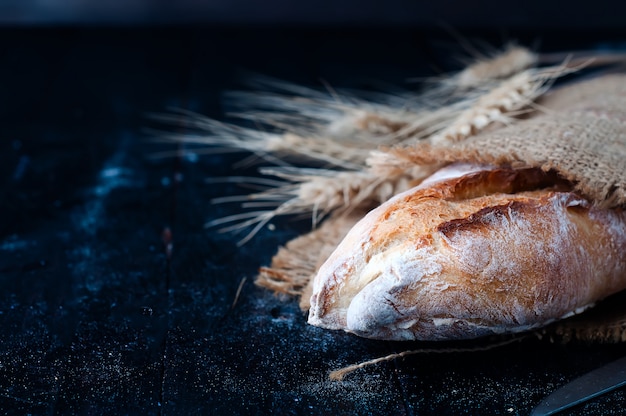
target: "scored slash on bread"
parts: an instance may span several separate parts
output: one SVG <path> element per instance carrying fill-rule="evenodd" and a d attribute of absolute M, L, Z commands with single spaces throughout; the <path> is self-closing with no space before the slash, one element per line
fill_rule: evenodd
<path fill-rule="evenodd" d="M 331 329 L 340 329 L 370 338 L 390 340 L 409 340 L 469 339 L 495 333 L 517 332 L 544 326 L 554 321 L 580 312 L 601 299 L 626 288 L 626 270 L 622 254 L 626 248 L 626 214 L 620 209 L 599 209 L 572 191 L 573 187 L 553 173 L 534 169 L 510 169 L 451 165 L 417 187 L 396 196 L 372 211 L 356 224 L 319 270 L 313 284 L 309 324 Z"/>

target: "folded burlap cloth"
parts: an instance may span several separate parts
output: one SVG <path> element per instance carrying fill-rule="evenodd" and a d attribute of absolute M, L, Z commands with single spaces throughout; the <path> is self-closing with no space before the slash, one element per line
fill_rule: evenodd
<path fill-rule="evenodd" d="M 626 74 L 608 74 L 554 88 L 544 95 L 537 103 L 536 109 L 524 119 L 483 132 L 458 142 L 448 142 L 436 145 L 425 141 L 384 150 L 402 166 L 440 166 L 455 162 L 467 162 L 496 165 L 509 165 L 517 168 L 532 167 L 555 171 L 575 184 L 576 191 L 603 208 L 622 209 L 626 204 Z M 309 308 L 310 284 L 317 270 L 349 230 L 365 214 L 364 207 L 353 211 L 335 213 L 325 220 L 320 227 L 291 241 L 274 256 L 270 267 L 261 268 L 257 283 L 277 292 L 300 296 L 302 310 Z M 626 341 L 626 308 L 609 305 L 558 324 L 548 331 L 550 335 L 566 340 L 572 338 L 599 341 Z"/>

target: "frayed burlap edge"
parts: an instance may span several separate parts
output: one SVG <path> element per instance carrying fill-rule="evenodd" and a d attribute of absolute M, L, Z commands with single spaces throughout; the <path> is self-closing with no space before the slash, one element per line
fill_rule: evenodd
<path fill-rule="evenodd" d="M 255 284 L 281 294 L 285 294 L 300 297 L 300 306 L 303 311 L 307 311 L 310 307 L 311 285 L 314 276 L 321 265 L 329 256 L 348 232 L 363 216 L 366 212 L 360 211 L 353 211 L 348 214 L 336 214 L 324 221 L 320 227 L 308 233 L 289 241 L 286 246 L 280 247 L 278 253 L 272 257 L 271 267 L 261 267 Z"/>

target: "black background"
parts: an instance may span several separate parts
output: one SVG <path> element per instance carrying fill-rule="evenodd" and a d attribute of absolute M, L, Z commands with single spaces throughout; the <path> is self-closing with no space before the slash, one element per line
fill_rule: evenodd
<path fill-rule="evenodd" d="M 311 26 L 332 25 L 344 27 L 357 25 L 371 27 L 408 26 L 416 28 L 432 28 L 444 23 L 460 28 L 483 28 L 496 29 L 503 28 L 543 30 L 624 30 L 625 2 L 610 0 L 583 1 L 571 0 L 565 3 L 557 0 L 520 0 L 504 2 L 496 0 L 476 0 L 472 1 L 452 0 L 427 1 L 423 0 L 303 0 L 299 1 L 281 0 L 256 1 L 252 0 L 111 0 L 107 1 L 85 0 L 4 0 L 0 5 L 0 21 L 7 23 L 30 24 L 146 24 L 196 23 L 204 25 L 301 25 Z"/>
<path fill-rule="evenodd" d="M 211 198 L 245 192 L 235 186 L 204 183 L 206 178 L 255 173 L 234 171 L 231 165 L 247 155 L 153 158 L 155 153 L 177 150 L 178 145 L 151 141 L 153 127 L 184 133 L 184 126 L 158 124 L 147 115 L 178 107 L 222 119 L 227 108 L 221 97 L 225 90 L 244 88 L 241 74 L 250 71 L 308 85 L 374 89 L 453 69 L 463 51 L 442 21 L 452 26 L 464 36 L 500 45 L 511 39 L 547 50 L 624 47 L 623 5 L 608 9 L 584 7 L 556 8 L 556 2 L 512 4 L 509 14 L 496 2 L 422 4 L 386 2 L 386 7 L 356 4 L 278 7 L 279 2 L 232 4 L 211 9 L 204 3 L 174 11 L 163 6 L 148 13 L 140 7 L 125 14 L 91 8 L 47 10 L 21 7 L 27 3 L 6 2 L 0 30 L 0 356 L 0 410 L 7 414 L 406 414 L 410 415 L 479 414 L 525 415 L 548 394 L 571 379 L 623 354 L 623 345 L 558 344 L 532 338 L 492 351 L 417 355 L 357 371 L 342 382 L 329 382 L 328 371 L 374 357 L 416 348 L 470 347 L 474 345 L 376 342 L 308 326 L 294 299 L 281 299 L 253 285 L 256 268 L 267 264 L 277 247 L 306 229 L 306 224 L 277 220 L 242 248 L 235 245 L 239 237 L 202 228 L 205 221 L 239 211 L 237 205 L 211 205 Z M 623 414 L 626 396 L 623 388 L 565 414 Z M 243 291 L 233 307 L 237 289 L 243 279 Z"/>

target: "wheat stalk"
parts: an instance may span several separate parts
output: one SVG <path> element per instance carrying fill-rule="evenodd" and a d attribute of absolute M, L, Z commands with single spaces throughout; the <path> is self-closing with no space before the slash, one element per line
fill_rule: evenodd
<path fill-rule="evenodd" d="M 426 348 L 414 350 L 408 350 L 398 353 L 394 353 L 381 357 L 351 365 L 330 372 L 329 379 L 333 381 L 341 381 L 349 374 L 359 369 L 385 362 L 412 355 L 421 354 L 432 354 L 455 353 L 472 352 L 487 351 L 512 344 L 512 343 L 521 341 L 529 335 L 518 336 L 495 343 L 489 344 L 482 346 L 472 346 L 465 348 L 434 348 L 430 349 Z"/>
<path fill-rule="evenodd" d="M 327 169 L 293 168 L 266 168 L 261 170 L 262 174 L 277 177 L 286 180 L 282 182 L 274 182 L 277 186 L 242 197 L 232 197 L 220 198 L 212 202 L 223 202 L 244 201 L 243 208 L 275 207 L 272 209 L 244 212 L 216 219 L 206 223 L 207 228 L 220 226 L 219 232 L 239 231 L 253 227 L 237 244 L 244 244 L 275 216 L 301 214 L 311 215 L 312 228 L 315 228 L 320 221 L 331 213 L 336 212 L 347 214 L 356 209 L 370 209 L 382 203 L 398 193 L 409 189 L 417 183 L 409 175 L 399 175 L 392 177 L 381 177 L 365 170 L 353 171 L 339 171 Z"/>

